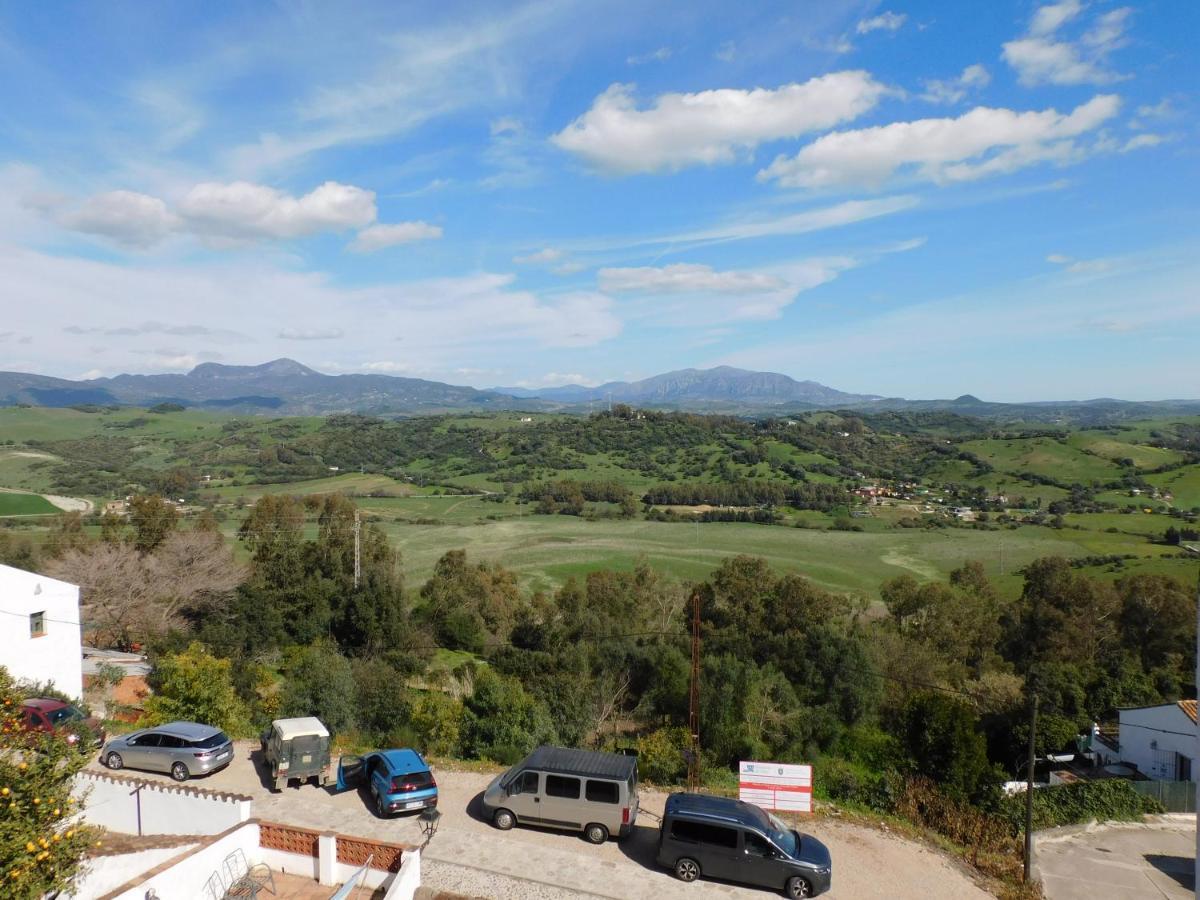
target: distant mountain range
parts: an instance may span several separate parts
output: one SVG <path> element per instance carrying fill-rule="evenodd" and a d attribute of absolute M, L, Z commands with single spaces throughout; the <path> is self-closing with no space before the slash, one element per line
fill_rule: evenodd
<path fill-rule="evenodd" d="M 968 394 L 952 400 L 912 400 L 842 392 L 813 381 L 797 381 L 785 375 L 725 367 L 679 370 L 633 382 L 612 382 L 595 387 L 568 385 L 535 391 L 519 388 L 478 389 L 419 379 L 377 374 L 326 375 L 290 359 L 278 359 L 261 365 L 240 367 L 206 362 L 186 374 L 130 375 L 76 381 L 33 374 L 0 371 L 0 406 L 25 405 L 63 407 L 91 404 L 147 407 L 168 401 L 190 407 L 280 415 L 324 415 L 343 412 L 402 415 L 493 409 L 554 410 L 585 412 L 598 404 L 621 403 L 645 407 L 750 415 L 799 413 L 819 409 L 853 409 L 865 412 L 908 411 L 941 411 L 1001 420 L 1044 422 L 1102 423 L 1154 416 L 1200 414 L 1200 400 L 1135 402 L 1106 399 L 1011 404 L 986 402 Z"/>
<path fill-rule="evenodd" d="M 850 405 L 882 399 L 878 396 L 846 393 L 812 381 L 797 381 L 785 375 L 720 366 L 712 369 L 684 369 L 633 382 L 609 382 L 593 388 L 571 385 L 534 391 L 517 388 L 494 388 L 497 392 L 519 397 L 532 397 L 566 403 L 613 402 L 655 406 L 685 406 L 693 404 L 726 404 L 835 406 Z"/>

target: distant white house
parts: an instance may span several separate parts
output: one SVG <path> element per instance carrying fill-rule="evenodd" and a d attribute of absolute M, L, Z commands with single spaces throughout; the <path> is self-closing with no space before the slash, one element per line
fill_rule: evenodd
<path fill-rule="evenodd" d="M 59 691 L 74 698 L 82 696 L 82 663 L 79 594 L 78 586 L 12 567 L 0 565 L 0 623 L 0 662 L 14 678 L 42 683 L 49 682 Z"/>
<path fill-rule="evenodd" d="M 1152 779 L 1170 781 L 1192 781 L 1200 771 L 1197 746 L 1197 701 L 1183 700 L 1175 703 L 1119 710 L 1119 740 L 1121 761 L 1136 766 L 1141 773 Z"/>

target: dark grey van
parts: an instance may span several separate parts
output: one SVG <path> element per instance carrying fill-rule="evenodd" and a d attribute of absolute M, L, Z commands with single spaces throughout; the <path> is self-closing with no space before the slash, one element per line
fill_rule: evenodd
<path fill-rule="evenodd" d="M 813 897 L 828 890 L 831 882 L 831 859 L 828 849 L 817 839 L 788 828 L 785 823 L 754 805 L 734 799 L 676 792 L 668 798 L 660 832 L 657 861 L 663 867 L 672 869 L 682 881 L 691 882 L 702 876 L 781 890 L 790 898 Z"/>
<path fill-rule="evenodd" d="M 482 799 L 483 813 L 498 829 L 507 830 L 518 824 L 582 831 L 587 840 L 598 844 L 606 842 L 611 835 L 626 836 L 633 828 L 638 810 L 636 756 L 548 746 L 541 746 L 526 758 L 492 781 Z"/>

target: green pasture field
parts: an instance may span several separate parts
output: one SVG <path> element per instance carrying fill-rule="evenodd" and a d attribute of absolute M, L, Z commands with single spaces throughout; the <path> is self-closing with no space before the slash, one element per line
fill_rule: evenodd
<path fill-rule="evenodd" d="M 1196 507 L 1200 507 L 1200 466 L 1194 465 L 1170 472 L 1147 475 L 1146 480 L 1160 489 L 1169 490 L 1173 495 L 1172 505 L 1180 509 L 1189 510 Z"/>
<path fill-rule="evenodd" d="M 43 493 L 51 491 L 51 483 L 47 468 L 60 461 L 54 455 L 23 447 L 0 447 L 0 487 Z"/>
<path fill-rule="evenodd" d="M 291 494 L 299 496 L 328 493 L 344 493 L 351 496 L 364 496 L 374 493 L 382 493 L 391 496 L 406 496 L 417 491 L 412 484 L 379 474 L 344 473 L 323 478 L 293 482 L 265 484 L 226 485 L 213 488 L 214 492 L 226 499 L 242 497 L 249 501 L 265 495 Z"/>
<path fill-rule="evenodd" d="M 1121 476 L 1120 467 L 1107 459 L 1083 453 L 1077 448 L 1048 437 L 1039 438 L 991 439 L 964 442 L 960 447 L 974 453 L 998 470 L 1010 472 L 1025 472 L 1053 478 L 1057 481 L 1089 483 L 1095 481 L 1108 482 Z"/>
<path fill-rule="evenodd" d="M 1072 434 L 1066 438 L 1066 443 L 1070 446 L 1089 451 L 1110 460 L 1131 459 L 1136 467 L 1142 469 L 1152 469 L 1182 461 L 1186 458 L 1176 451 L 1125 441 L 1101 432 L 1081 431 Z"/>
<path fill-rule="evenodd" d="M 0 492 L 0 517 L 17 516 L 27 516 L 58 515 L 61 511 L 43 497 L 35 494 Z"/>

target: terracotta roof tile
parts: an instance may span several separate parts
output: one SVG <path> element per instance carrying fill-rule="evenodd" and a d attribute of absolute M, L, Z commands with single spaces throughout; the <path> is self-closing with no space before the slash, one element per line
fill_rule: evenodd
<path fill-rule="evenodd" d="M 1197 721 L 1197 700 L 1183 700 L 1178 701 L 1178 705 L 1195 724 Z"/>

